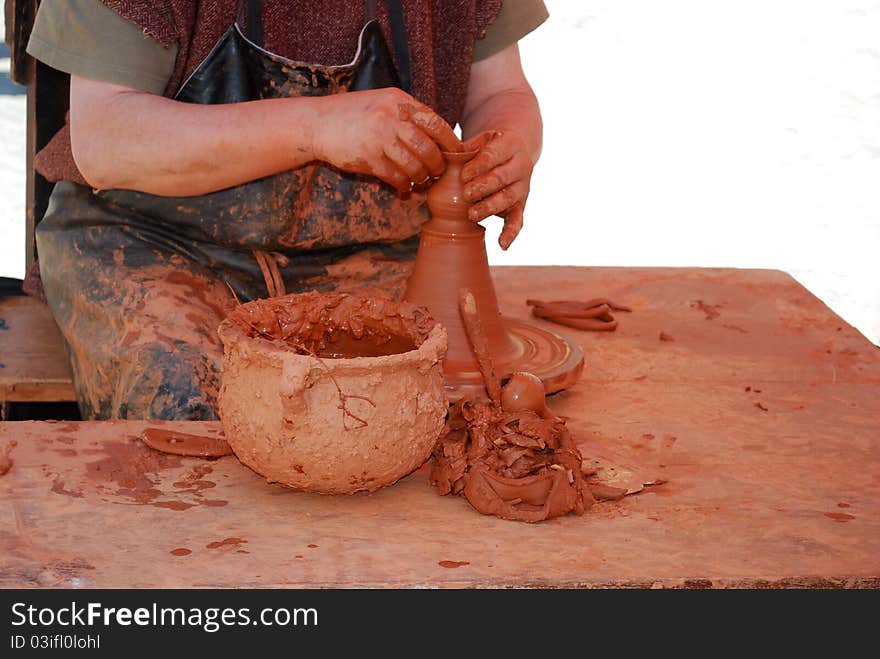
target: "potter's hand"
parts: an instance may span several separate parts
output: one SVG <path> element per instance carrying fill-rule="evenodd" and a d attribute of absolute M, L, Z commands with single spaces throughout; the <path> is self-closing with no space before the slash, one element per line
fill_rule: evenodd
<path fill-rule="evenodd" d="M 462 145 L 449 126 L 438 114 L 396 87 L 383 89 L 336 94 L 322 98 L 323 112 L 315 132 L 313 150 L 317 158 L 349 172 L 375 176 L 393 186 L 402 194 L 407 195 L 414 186 L 442 173 L 446 166 L 440 150 L 459 151 Z"/>
<path fill-rule="evenodd" d="M 530 157 L 527 144 L 516 131 L 485 131 L 464 143 L 465 150 L 479 149 L 479 153 L 463 167 L 462 179 L 465 184 L 464 194 L 467 200 L 473 204 L 469 211 L 469 220 L 476 222 L 493 215 L 504 217 L 504 228 L 499 237 L 499 245 L 506 250 L 517 236 L 523 225 L 523 214 L 530 187 L 530 179 L 535 164 Z"/>

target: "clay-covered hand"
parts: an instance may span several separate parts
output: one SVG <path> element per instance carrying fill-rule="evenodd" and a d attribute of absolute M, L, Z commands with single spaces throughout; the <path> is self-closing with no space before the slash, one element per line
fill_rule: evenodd
<path fill-rule="evenodd" d="M 346 171 L 375 176 L 393 186 L 402 194 L 406 195 L 416 186 L 430 177 L 440 176 L 446 167 L 440 150 L 461 151 L 461 144 L 446 121 L 429 108 L 397 88 L 386 88 L 375 90 L 351 92 L 322 97 L 323 111 L 314 133 L 313 150 L 315 157 Z"/>
<path fill-rule="evenodd" d="M 504 228 L 499 237 L 499 245 L 506 250 L 517 236 L 523 225 L 523 214 L 530 188 L 531 175 L 535 164 L 532 160 L 525 140 L 515 131 L 487 131 L 467 140 L 463 146 L 465 150 L 479 149 L 479 153 L 463 168 L 462 179 L 465 184 L 464 193 L 467 200 L 473 204 L 469 211 L 469 220 L 476 222 L 493 215 L 504 217 Z"/>

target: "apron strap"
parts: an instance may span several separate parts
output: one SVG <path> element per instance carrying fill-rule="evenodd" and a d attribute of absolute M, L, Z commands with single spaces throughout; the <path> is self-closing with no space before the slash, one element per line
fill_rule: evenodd
<path fill-rule="evenodd" d="M 365 0 L 364 4 L 365 22 L 368 22 L 372 20 L 377 20 L 378 17 L 377 12 L 377 4 L 376 0 Z"/>
<path fill-rule="evenodd" d="M 398 67 L 399 76 L 402 89 L 408 93 L 411 93 L 412 82 L 408 36 L 401 0 L 387 0 L 393 46 Z"/>
<path fill-rule="evenodd" d="M 243 30 L 245 35 L 249 40 L 262 48 L 264 45 L 264 39 L 262 15 L 262 0 L 238 0 L 237 4 L 236 21 Z"/>
<path fill-rule="evenodd" d="M 283 255 L 267 252 L 263 250 L 254 249 L 252 252 L 263 275 L 269 297 L 280 297 L 286 294 L 285 285 L 279 267 L 278 259 L 288 260 Z"/>

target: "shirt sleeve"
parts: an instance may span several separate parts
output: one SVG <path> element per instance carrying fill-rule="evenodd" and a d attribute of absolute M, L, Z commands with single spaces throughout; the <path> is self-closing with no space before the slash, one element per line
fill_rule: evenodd
<path fill-rule="evenodd" d="M 118 84 L 157 94 L 163 94 L 173 72 L 178 51 L 177 46 L 166 48 L 143 32 L 138 26 L 125 20 L 98 0 L 43 0 L 39 7 L 27 48 L 29 54 L 53 68 L 81 77 Z"/>
<path fill-rule="evenodd" d="M 549 14 L 543 0 L 504 0 L 499 14 L 489 27 L 484 38 L 475 43 L 473 55 L 473 60 L 478 61 L 493 55 L 516 42 L 531 32 L 547 20 Z"/>

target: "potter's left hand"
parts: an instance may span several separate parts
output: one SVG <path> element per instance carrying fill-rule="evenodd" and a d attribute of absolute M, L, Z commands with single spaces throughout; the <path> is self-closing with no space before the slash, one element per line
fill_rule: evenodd
<path fill-rule="evenodd" d="M 530 157 L 528 147 L 524 139 L 514 131 L 486 131 L 464 142 L 464 150 L 479 149 L 478 154 L 463 167 L 462 179 L 465 184 L 464 193 L 466 199 L 473 204 L 469 211 L 469 219 L 474 223 L 496 214 L 504 219 L 504 227 L 498 242 L 505 251 L 517 236 L 523 225 L 523 214 L 530 187 L 530 179 L 535 164 Z"/>

